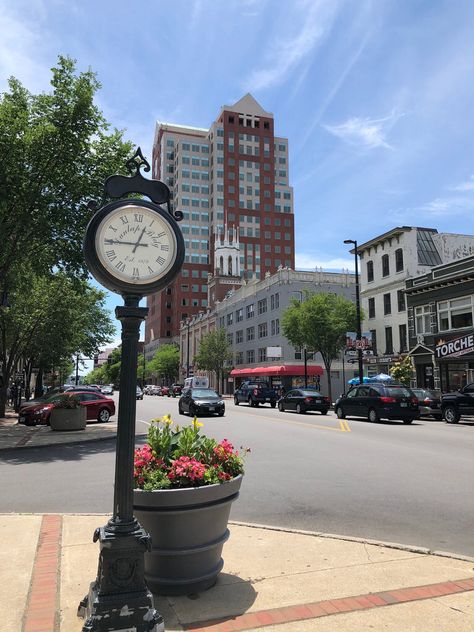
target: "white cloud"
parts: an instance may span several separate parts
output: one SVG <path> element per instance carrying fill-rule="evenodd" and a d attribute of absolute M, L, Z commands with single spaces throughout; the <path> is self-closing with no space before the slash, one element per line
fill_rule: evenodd
<path fill-rule="evenodd" d="M 362 118 L 354 117 L 339 125 L 322 125 L 327 131 L 351 145 L 371 149 L 382 147 L 392 149 L 386 140 L 386 134 L 400 116 L 392 112 L 389 116 L 378 119 Z"/>
<path fill-rule="evenodd" d="M 449 219 L 454 216 L 470 218 L 474 210 L 474 198 L 465 196 L 446 196 L 444 197 L 439 197 L 418 206 L 390 211 L 389 214 L 394 220 L 401 221 L 413 222 L 413 217 L 422 218 L 431 218 L 440 219 L 445 218 Z"/>
<path fill-rule="evenodd" d="M 282 83 L 290 72 L 295 70 L 299 63 L 311 54 L 330 32 L 339 8 L 339 2 L 335 0 L 302 0 L 296 5 L 290 3 L 291 9 L 291 21 L 286 12 L 284 18 L 286 22 L 281 25 L 281 29 L 273 47 L 267 54 L 262 67 L 252 72 L 249 78 L 245 83 L 245 90 L 256 91 Z M 296 21 L 299 16 L 300 22 L 295 30 L 291 28 L 292 19 Z"/>
<path fill-rule="evenodd" d="M 461 183 L 451 188 L 451 190 L 456 191 L 474 191 L 474 174 L 470 176 L 470 178 L 466 181 Z"/>
<path fill-rule="evenodd" d="M 340 271 L 348 269 L 353 272 L 354 268 L 354 258 L 352 257 L 347 259 L 334 257 L 335 258 L 327 257 L 323 257 L 310 253 L 297 253 L 295 257 L 295 264 L 297 269 L 302 269 L 313 270 L 316 268 L 321 268 L 326 271 Z"/>

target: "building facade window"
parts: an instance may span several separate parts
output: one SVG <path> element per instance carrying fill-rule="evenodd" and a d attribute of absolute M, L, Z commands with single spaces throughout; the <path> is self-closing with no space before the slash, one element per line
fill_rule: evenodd
<path fill-rule="evenodd" d="M 388 315 L 391 314 L 391 293 L 387 293 L 383 295 L 384 315 Z"/>
<path fill-rule="evenodd" d="M 258 313 L 259 315 L 265 313 L 267 310 L 267 299 L 265 298 L 260 300 L 259 300 L 257 306 L 258 304 Z"/>
<path fill-rule="evenodd" d="M 431 333 L 431 308 L 428 304 L 423 306 L 417 306 L 414 311 L 415 315 L 415 324 L 416 334 L 427 334 Z"/>
<path fill-rule="evenodd" d="M 236 331 L 236 344 L 239 344 L 243 342 L 243 330 L 240 330 Z"/>
<path fill-rule="evenodd" d="M 368 301 L 368 317 L 371 318 L 375 318 L 375 298 L 369 298 Z"/>
<path fill-rule="evenodd" d="M 407 328 L 406 324 L 403 324 L 399 325 L 399 331 L 400 349 L 400 353 L 407 351 L 408 347 L 407 334 Z"/>
<path fill-rule="evenodd" d="M 440 331 L 447 331 L 453 329 L 461 329 L 473 326 L 473 318 L 474 296 L 465 297 L 439 302 L 437 306 L 438 314 L 438 325 Z"/>
<path fill-rule="evenodd" d="M 255 353 L 253 349 L 249 349 L 251 350 L 247 350 L 246 355 L 247 359 L 247 363 L 249 363 L 250 364 L 255 362 Z"/>
<path fill-rule="evenodd" d="M 389 255 L 385 253 L 382 257 L 382 276 L 385 277 L 389 276 L 390 272 L 389 265 Z"/>
<path fill-rule="evenodd" d="M 403 251 L 400 247 L 400 249 L 395 250 L 395 268 L 396 272 L 398 272 L 403 271 L 404 267 L 403 255 Z"/>
<path fill-rule="evenodd" d="M 253 303 L 251 304 L 246 306 L 246 315 L 247 319 L 252 318 L 254 315 L 254 305 Z"/>
<path fill-rule="evenodd" d="M 403 290 L 398 290 L 397 292 L 397 296 L 398 312 L 402 312 L 406 310 L 406 307 L 405 294 Z"/>
<path fill-rule="evenodd" d="M 367 280 L 368 282 L 372 282 L 374 279 L 374 265 L 372 260 L 371 260 L 367 262 Z"/>
<path fill-rule="evenodd" d="M 242 365 L 243 363 L 243 353 L 242 351 L 238 351 L 235 355 L 235 361 L 236 365 Z"/>
<path fill-rule="evenodd" d="M 266 347 L 264 347 L 258 349 L 258 361 L 260 362 L 264 362 L 267 360 L 266 351 Z"/>
<path fill-rule="evenodd" d="M 246 340 L 249 341 L 254 340 L 255 336 L 255 329 L 254 327 L 250 327 L 246 329 Z"/>
<path fill-rule="evenodd" d="M 242 322 L 243 320 L 243 308 L 241 308 L 236 311 L 236 322 Z"/>
<path fill-rule="evenodd" d="M 375 329 L 371 330 L 370 329 L 372 344 L 372 350 L 375 356 L 376 354 L 377 356 L 377 333 Z"/>
<path fill-rule="evenodd" d="M 392 327 L 386 327 L 385 330 L 385 354 L 392 354 L 393 352 L 393 340 Z"/>
<path fill-rule="evenodd" d="M 262 323 L 258 325 L 258 337 L 261 338 L 267 337 L 268 333 L 267 323 Z"/>

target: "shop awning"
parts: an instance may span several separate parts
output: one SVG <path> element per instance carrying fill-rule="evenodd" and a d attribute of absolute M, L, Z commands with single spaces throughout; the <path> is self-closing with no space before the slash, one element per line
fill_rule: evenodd
<path fill-rule="evenodd" d="M 305 372 L 304 365 L 277 365 L 273 366 L 267 366 L 248 368 L 233 369 L 230 373 L 230 377 L 260 376 L 264 377 L 277 376 L 304 376 Z M 324 371 L 322 367 L 318 365 L 308 365 L 306 374 L 309 376 L 322 375 Z"/>

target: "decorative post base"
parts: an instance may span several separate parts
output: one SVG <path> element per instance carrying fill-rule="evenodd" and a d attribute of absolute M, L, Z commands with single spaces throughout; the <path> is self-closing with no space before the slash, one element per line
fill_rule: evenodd
<path fill-rule="evenodd" d="M 77 614 L 86 620 L 81 632 L 164 632 L 163 618 L 154 608 L 153 597 L 144 580 L 144 553 L 150 546 L 150 536 L 137 524 L 137 530 L 124 534 L 117 533 L 110 530 L 111 522 L 108 526 L 95 530 L 94 541 L 100 540 L 99 568 L 96 581 L 90 584 L 89 594 L 80 602 Z"/>

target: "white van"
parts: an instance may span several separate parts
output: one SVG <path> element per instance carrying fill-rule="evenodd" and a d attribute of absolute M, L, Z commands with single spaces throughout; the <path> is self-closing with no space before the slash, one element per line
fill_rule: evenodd
<path fill-rule="evenodd" d="M 209 388 L 209 380 L 207 377 L 199 376 L 195 376 L 193 377 L 189 377 L 184 380 L 184 388 Z"/>

